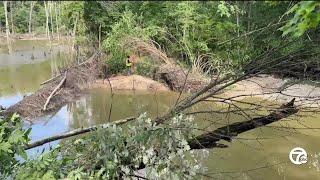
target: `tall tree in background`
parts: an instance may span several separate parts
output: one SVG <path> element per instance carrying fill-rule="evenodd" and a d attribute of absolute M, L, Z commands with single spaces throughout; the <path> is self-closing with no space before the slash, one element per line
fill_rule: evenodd
<path fill-rule="evenodd" d="M 10 44 L 10 39 L 9 41 L 10 36 L 9 38 L 10 33 L 9 28 L 8 16 L 7 5 L 7 1 L 3 1 L 5 14 L 6 28 L 6 34 L 7 40 L 7 44 Z"/>
<path fill-rule="evenodd" d="M 49 10 L 48 5 L 46 1 L 44 1 L 45 12 L 46 18 L 46 34 L 47 38 L 51 39 L 50 38 L 49 23 Z"/>
<path fill-rule="evenodd" d="M 10 14 L 11 28 L 11 33 L 14 34 L 14 29 L 13 16 L 13 5 L 12 7 L 13 1 L 10 1 Z"/>
<path fill-rule="evenodd" d="M 51 35 L 53 35 L 54 31 L 53 21 L 52 12 L 52 8 L 53 2 L 48 1 L 49 11 L 50 21 Z"/>
<path fill-rule="evenodd" d="M 58 16 L 58 12 L 60 12 L 60 10 L 58 2 L 56 2 L 54 3 L 55 7 L 54 5 L 55 9 L 55 15 L 56 27 L 56 31 L 58 39 L 59 40 L 60 40 L 59 29 Z"/>
<path fill-rule="evenodd" d="M 32 31 L 32 15 L 34 3 L 33 1 L 30 1 L 30 7 L 29 18 L 28 31 L 30 35 Z"/>

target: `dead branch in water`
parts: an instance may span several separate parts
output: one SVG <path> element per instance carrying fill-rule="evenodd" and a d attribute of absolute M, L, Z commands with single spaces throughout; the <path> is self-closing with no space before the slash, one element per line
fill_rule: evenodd
<path fill-rule="evenodd" d="M 53 91 L 51 93 L 47 99 L 44 105 L 43 110 L 46 111 L 47 107 L 47 106 L 49 103 L 54 94 L 60 89 L 66 80 L 67 76 L 67 71 L 66 71 L 63 78 Z"/>
<path fill-rule="evenodd" d="M 95 131 L 99 128 L 105 128 L 111 125 L 118 125 L 126 123 L 135 119 L 134 117 L 130 117 L 125 119 L 112 122 L 105 124 L 93 126 L 86 128 L 81 128 L 70 131 L 59 135 L 49 137 L 32 143 L 25 146 L 25 150 L 31 149 L 42 145 L 47 143 L 62 139 L 86 133 L 93 131 Z"/>

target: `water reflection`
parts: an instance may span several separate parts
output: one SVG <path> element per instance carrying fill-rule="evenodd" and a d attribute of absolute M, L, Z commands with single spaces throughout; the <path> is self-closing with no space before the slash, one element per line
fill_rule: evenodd
<path fill-rule="evenodd" d="M 35 119 L 32 124 L 26 124 L 26 128 L 32 127 L 31 135 L 32 141 L 38 140 L 72 130 L 78 128 L 91 126 L 125 118 L 132 116 L 136 116 L 147 111 L 150 117 L 155 117 L 168 110 L 175 101 L 176 95 L 175 93 L 159 93 L 155 94 L 146 92 L 141 92 L 123 91 L 115 92 L 113 97 L 108 89 L 92 89 L 85 95 L 75 101 L 68 104 L 62 108 L 55 114 Z M 58 141 L 35 148 L 28 151 L 30 155 L 35 155 L 41 153 L 43 149 L 47 149 L 58 144 L 60 142 Z M 111 111 L 110 119 L 108 118 Z M 113 101 L 110 100 L 112 96 Z M 110 110 L 112 103 L 112 109 Z"/>
<path fill-rule="evenodd" d="M 147 112 L 150 117 L 156 117 L 169 110 L 174 101 L 176 95 L 173 93 L 158 93 L 156 94 L 144 92 L 137 92 L 123 91 L 115 92 L 113 97 L 108 89 L 92 89 L 89 94 L 81 98 L 75 102 L 71 103 L 67 106 L 70 113 L 69 123 L 70 127 L 74 128 L 85 127 L 98 124 L 106 123 L 110 120 L 111 121 L 117 120 L 125 118 L 132 116 L 137 116 L 142 113 Z"/>
<path fill-rule="evenodd" d="M 47 51 L 48 47 L 42 42 L 33 41 L 31 42 L 27 41 L 23 41 L 21 45 L 19 40 L 18 42 L 17 49 L 14 54 L 9 55 L 9 54 L 0 53 L 0 97 L 9 96 L 14 96 L 18 94 L 24 94 L 32 92 L 40 88 L 40 83 L 53 76 L 57 73 L 59 68 L 65 66 L 68 62 L 69 57 L 64 55 L 67 53 L 60 51 L 58 47 L 53 50 L 47 57 L 43 57 L 43 51 Z M 32 53 L 36 59 L 34 60 L 30 59 Z M 36 46 L 38 45 L 37 49 L 33 50 L 32 46 Z M 19 55 L 23 53 L 23 56 Z"/>

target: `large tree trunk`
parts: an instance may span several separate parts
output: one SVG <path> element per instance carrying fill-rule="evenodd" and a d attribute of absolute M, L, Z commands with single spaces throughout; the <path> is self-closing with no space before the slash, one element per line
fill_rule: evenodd
<path fill-rule="evenodd" d="M 29 22 L 28 31 L 30 35 L 32 32 L 32 15 L 34 3 L 33 1 L 30 1 L 30 7 L 29 18 Z"/>

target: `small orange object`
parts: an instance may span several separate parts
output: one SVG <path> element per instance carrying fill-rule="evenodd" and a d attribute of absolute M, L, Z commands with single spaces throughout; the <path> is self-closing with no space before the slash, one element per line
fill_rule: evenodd
<path fill-rule="evenodd" d="M 131 71 L 134 72 L 136 68 L 136 64 L 138 63 L 139 57 L 137 55 L 133 54 L 132 53 L 129 57 L 129 61 L 132 63 L 131 67 Z"/>

